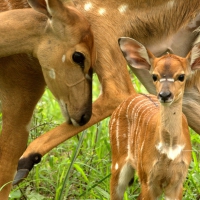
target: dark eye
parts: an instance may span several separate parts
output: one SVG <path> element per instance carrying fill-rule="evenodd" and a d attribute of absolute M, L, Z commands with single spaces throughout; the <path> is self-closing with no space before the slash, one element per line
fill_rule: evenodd
<path fill-rule="evenodd" d="M 73 61 L 82 67 L 84 67 L 84 63 L 85 57 L 82 53 L 78 52 L 74 52 L 74 54 L 72 56 Z"/>
<path fill-rule="evenodd" d="M 157 75 L 153 74 L 152 77 L 154 82 L 157 81 Z"/>
<path fill-rule="evenodd" d="M 178 80 L 182 82 L 184 81 L 185 76 L 186 75 L 182 74 L 178 76 Z"/>

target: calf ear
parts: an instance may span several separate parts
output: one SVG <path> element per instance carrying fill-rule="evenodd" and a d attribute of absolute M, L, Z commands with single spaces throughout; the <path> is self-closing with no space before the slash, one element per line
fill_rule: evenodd
<path fill-rule="evenodd" d="M 200 42 L 196 44 L 195 44 L 192 49 L 188 54 L 186 58 L 187 58 L 190 64 L 191 71 L 192 70 L 200 69 Z"/>
<path fill-rule="evenodd" d="M 133 68 L 144 69 L 150 70 L 152 62 L 155 57 L 152 53 L 145 48 L 142 44 L 135 40 L 131 38 L 125 37 L 121 37 L 118 41 L 120 48 L 123 54 L 129 65 L 133 67 Z"/>

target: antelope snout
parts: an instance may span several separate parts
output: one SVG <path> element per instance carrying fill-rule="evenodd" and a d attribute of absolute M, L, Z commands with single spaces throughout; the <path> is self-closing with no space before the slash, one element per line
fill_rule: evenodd
<path fill-rule="evenodd" d="M 91 109 L 86 110 L 85 112 L 81 112 L 76 114 L 73 114 L 71 117 L 71 121 L 74 126 L 82 126 L 84 125 L 90 120 L 92 112 Z"/>
<path fill-rule="evenodd" d="M 161 91 L 158 95 L 159 101 L 162 103 L 170 103 L 172 101 L 173 97 L 172 93 L 169 91 Z"/>

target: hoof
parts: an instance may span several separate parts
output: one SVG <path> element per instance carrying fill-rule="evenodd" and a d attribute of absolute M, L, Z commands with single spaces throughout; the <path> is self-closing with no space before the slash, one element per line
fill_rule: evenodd
<path fill-rule="evenodd" d="M 13 186 L 18 184 L 22 181 L 28 176 L 29 172 L 29 170 L 27 169 L 22 169 L 18 170 L 15 176 L 14 180 L 12 184 Z"/>
<path fill-rule="evenodd" d="M 26 178 L 31 170 L 34 166 L 36 164 L 40 162 L 42 157 L 42 155 L 37 153 L 34 153 L 25 158 L 21 158 L 18 163 L 17 173 L 16 174 L 14 180 L 12 184 L 14 185 L 18 184 Z"/>

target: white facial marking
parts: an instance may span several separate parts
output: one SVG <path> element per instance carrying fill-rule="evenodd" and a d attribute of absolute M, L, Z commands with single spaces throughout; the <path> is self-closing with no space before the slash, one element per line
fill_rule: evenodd
<path fill-rule="evenodd" d="M 55 79 L 56 77 L 56 75 L 54 69 L 51 69 L 50 68 L 49 73 L 50 78 Z"/>
<path fill-rule="evenodd" d="M 93 7 L 91 2 L 89 2 L 84 5 L 84 10 L 87 11 L 91 10 Z"/>
<path fill-rule="evenodd" d="M 64 63 L 66 59 L 66 55 L 63 55 L 62 58 L 62 62 Z"/>
<path fill-rule="evenodd" d="M 174 82 L 174 79 L 172 78 L 164 78 L 160 79 L 160 82 L 168 81 L 169 82 Z"/>
<path fill-rule="evenodd" d="M 176 145 L 176 147 L 172 148 L 174 147 L 167 147 L 160 142 L 160 144 L 159 142 L 156 146 L 156 149 L 162 154 L 166 154 L 169 159 L 174 160 L 182 151 L 184 147 L 184 145 Z"/>
<path fill-rule="evenodd" d="M 117 170 L 119 166 L 118 167 L 118 163 L 116 163 L 115 166 L 115 170 Z"/>
<path fill-rule="evenodd" d="M 120 13 L 125 13 L 128 7 L 128 5 L 127 4 L 123 4 L 119 6 L 118 9 Z"/>
<path fill-rule="evenodd" d="M 91 78 L 87 73 L 85 76 L 86 79 L 91 80 Z"/>
<path fill-rule="evenodd" d="M 104 8 L 100 8 L 98 12 L 99 12 L 100 15 L 103 15 L 107 12 L 106 11 Z"/>

